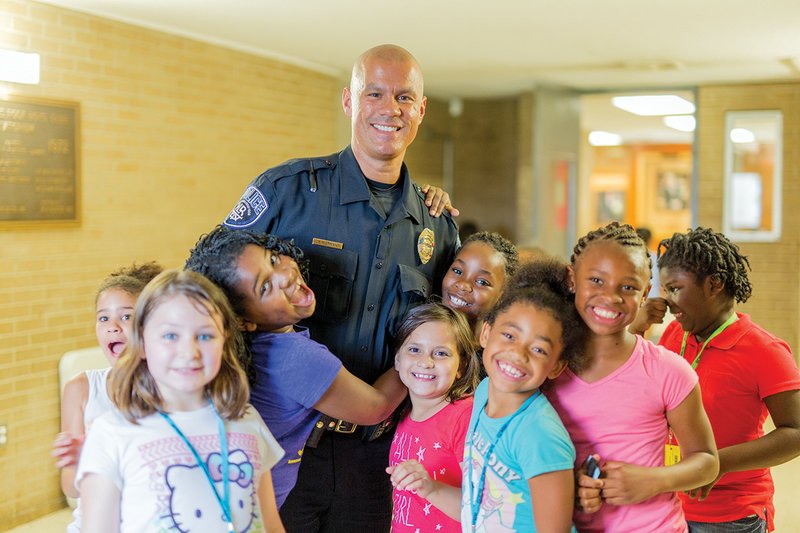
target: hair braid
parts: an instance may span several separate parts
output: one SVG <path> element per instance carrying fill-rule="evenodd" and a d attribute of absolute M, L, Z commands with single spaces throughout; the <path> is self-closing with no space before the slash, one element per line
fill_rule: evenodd
<path fill-rule="evenodd" d="M 708 276 L 715 276 L 723 283 L 726 293 L 740 303 L 746 302 L 752 294 L 752 286 L 748 279 L 749 261 L 740 251 L 738 246 L 721 233 L 715 232 L 709 228 L 698 227 L 685 233 L 676 233 L 668 239 L 662 240 L 658 247 L 658 268 L 682 269 L 691 272 L 699 283 Z"/>
<path fill-rule="evenodd" d="M 513 275 L 518 265 L 519 259 L 518 252 L 515 245 L 497 232 L 480 231 L 471 235 L 462 243 L 462 248 L 468 244 L 474 242 L 479 242 L 484 243 L 493 248 L 503 256 L 505 265 L 505 272 L 507 276 Z"/>
<path fill-rule="evenodd" d="M 570 262 L 574 265 L 577 259 L 591 243 L 598 241 L 609 241 L 614 242 L 624 247 L 633 247 L 640 248 L 647 259 L 648 269 L 652 269 L 652 263 L 645 243 L 632 226 L 614 221 L 595 230 L 591 231 L 579 239 L 573 250 Z"/>

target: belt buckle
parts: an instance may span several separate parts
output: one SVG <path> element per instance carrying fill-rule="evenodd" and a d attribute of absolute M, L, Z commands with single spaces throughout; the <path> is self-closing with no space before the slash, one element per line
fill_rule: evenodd
<path fill-rule="evenodd" d="M 340 419 L 336 421 L 334 429 L 335 432 L 345 434 L 354 434 L 357 428 L 357 425 Z"/>

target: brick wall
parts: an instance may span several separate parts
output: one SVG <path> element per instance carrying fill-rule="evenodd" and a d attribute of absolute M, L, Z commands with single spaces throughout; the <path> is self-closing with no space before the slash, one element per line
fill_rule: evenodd
<path fill-rule="evenodd" d="M 260 170 L 291 157 L 329 153 L 335 150 L 340 83 L 333 77 L 263 58 L 25 0 L 0 0 L 0 47 L 41 53 L 41 83 L 37 86 L 0 83 L 0 93 L 79 102 L 81 111 L 82 220 L 79 225 L 0 226 L 0 423 L 9 424 L 9 444 L 0 450 L 0 531 L 63 506 L 56 469 L 52 465 L 49 446 L 59 429 L 58 358 L 66 350 L 93 345 L 94 295 L 97 285 L 107 273 L 132 261 L 157 260 L 168 267 L 179 266 L 199 235 L 223 219 L 246 185 Z"/>
<path fill-rule="evenodd" d="M 749 259 L 752 269 L 750 279 L 753 285 L 753 297 L 739 309 L 752 315 L 755 321 L 788 342 L 796 356 L 798 351 L 798 325 L 800 321 L 800 220 L 800 211 L 796 207 L 800 199 L 800 83 L 784 84 L 701 87 L 698 92 L 698 163 L 699 225 L 721 230 L 722 222 L 724 162 L 725 112 L 735 110 L 781 110 L 783 114 L 783 226 L 781 240 L 775 243 L 740 243 L 740 248 Z"/>

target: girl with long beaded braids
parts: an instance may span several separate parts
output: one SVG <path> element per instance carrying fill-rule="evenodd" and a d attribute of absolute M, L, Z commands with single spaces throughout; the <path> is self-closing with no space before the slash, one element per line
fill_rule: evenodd
<path fill-rule="evenodd" d="M 667 350 L 627 331 L 646 298 L 650 284 L 650 260 L 646 246 L 631 226 L 614 222 L 591 232 L 579 239 L 571 259 L 569 278 L 576 308 L 589 330 L 585 351 L 588 359 L 582 368 L 565 370 L 554 382 L 549 397 L 570 435 L 577 451 L 578 507 L 574 515 L 575 524 L 580 532 L 687 532 L 687 525 L 676 492 L 693 489 L 711 482 L 717 474 L 718 460 L 712 432 L 703 408 L 697 378 L 690 365 Z M 589 476 L 582 464 L 591 454 L 600 464 L 600 478 Z M 669 444 L 670 427 L 681 444 L 682 460 L 675 462 L 673 445 Z"/>
<path fill-rule="evenodd" d="M 753 292 L 748 277 L 749 262 L 734 243 L 710 229 L 700 227 L 685 233 L 677 233 L 660 243 L 658 265 L 667 303 L 675 318 L 662 335 L 660 344 L 681 355 L 695 368 L 701 386 L 703 403 L 709 417 L 719 451 L 720 469 L 717 477 L 697 490 L 680 495 L 691 533 L 718 531 L 759 532 L 774 529 L 773 484 L 769 468 L 788 461 L 800 454 L 800 374 L 788 344 L 755 324 L 747 314 L 734 312 L 734 303 L 745 303 Z M 645 322 L 636 326 L 641 331 L 660 318 L 649 313 L 642 313 Z M 763 426 L 768 413 L 772 418 L 776 428 L 765 436 Z"/>

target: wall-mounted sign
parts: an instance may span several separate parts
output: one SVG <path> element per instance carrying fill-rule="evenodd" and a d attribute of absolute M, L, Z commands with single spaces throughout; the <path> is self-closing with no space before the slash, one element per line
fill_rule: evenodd
<path fill-rule="evenodd" d="M 0 100 L 0 222 L 77 222 L 79 218 L 79 103 L 10 97 Z"/>

